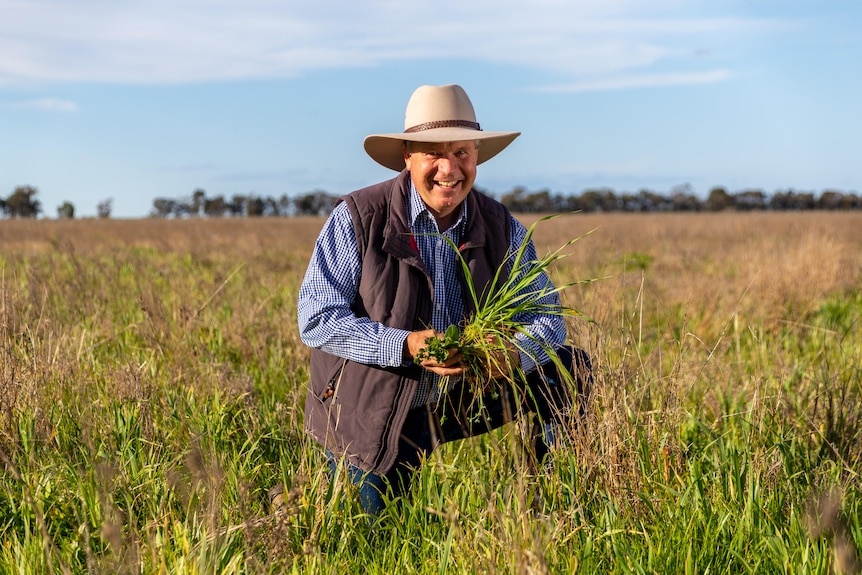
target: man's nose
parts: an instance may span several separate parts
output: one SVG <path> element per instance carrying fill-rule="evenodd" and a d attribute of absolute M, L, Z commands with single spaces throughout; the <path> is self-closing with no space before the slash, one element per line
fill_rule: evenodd
<path fill-rule="evenodd" d="M 437 168 L 439 172 L 448 173 L 453 173 L 456 169 L 456 158 L 454 154 L 450 154 L 439 157 L 437 164 Z"/>

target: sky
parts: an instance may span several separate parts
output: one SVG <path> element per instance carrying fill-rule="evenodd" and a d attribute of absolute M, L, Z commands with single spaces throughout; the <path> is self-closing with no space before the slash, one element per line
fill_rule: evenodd
<path fill-rule="evenodd" d="M 405 104 L 419 85 L 459 84 L 468 92 L 483 130 L 523 132 L 503 153 L 478 168 L 477 186 L 498 196 L 517 186 L 571 196 L 599 186 L 633 194 L 645 189 L 664 194 L 684 185 L 702 198 L 713 188 L 822 192 L 826 189 L 862 193 L 862 45 L 862 1 L 844 0 L 437 0 L 433 2 L 289 0 L 0 0 L 0 197 L 8 197 L 20 185 L 37 187 L 44 217 L 57 217 L 57 208 L 68 200 L 81 217 L 96 215 L 98 204 L 110 200 L 113 218 L 146 218 L 156 198 L 182 199 L 203 188 L 209 198 L 221 195 L 293 196 L 319 190 L 340 195 L 395 175 L 366 156 L 361 143 L 367 134 L 403 131 Z"/>

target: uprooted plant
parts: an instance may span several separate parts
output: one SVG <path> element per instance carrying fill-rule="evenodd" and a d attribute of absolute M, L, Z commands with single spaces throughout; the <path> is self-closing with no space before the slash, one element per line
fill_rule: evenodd
<path fill-rule="evenodd" d="M 467 318 L 461 326 L 449 325 L 442 337 L 428 337 L 425 342 L 426 346 L 414 359 L 418 363 L 430 358 L 442 361 L 448 357 L 451 350 L 456 349 L 462 354 L 465 370 L 463 376 L 474 398 L 481 398 L 488 384 L 488 374 L 492 371 L 505 374 L 501 379 L 512 384 L 523 374 L 518 365 L 510 365 L 508 349 L 531 353 L 525 342 L 532 342 L 545 350 L 551 359 L 555 361 L 556 355 L 547 342 L 539 341 L 529 330 L 529 324 L 524 321 L 528 317 L 539 315 L 586 318 L 580 311 L 560 304 L 559 293 L 573 286 L 595 280 L 579 280 L 555 285 L 543 279 L 553 264 L 569 255 L 564 250 L 589 233 L 571 239 L 547 255 L 533 259 L 527 255 L 535 229 L 540 222 L 557 217 L 552 215 L 538 220 L 531 225 L 517 250 L 509 255 L 499 266 L 490 285 L 482 292 L 478 292 L 466 260 L 453 242 L 445 238 L 458 255 L 469 297 L 476 311 Z M 440 385 L 443 389 L 449 385 L 449 377 L 440 377 Z"/>

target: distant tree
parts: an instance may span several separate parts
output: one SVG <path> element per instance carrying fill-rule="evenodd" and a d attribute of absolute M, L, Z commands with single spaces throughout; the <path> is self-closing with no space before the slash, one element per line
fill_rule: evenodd
<path fill-rule="evenodd" d="M 795 211 L 804 210 L 811 210 L 817 208 L 817 202 L 814 197 L 814 193 L 798 193 L 791 190 L 786 192 L 776 191 L 770 199 L 769 204 L 770 208 L 774 210 L 791 210 Z"/>
<path fill-rule="evenodd" d="M 103 200 L 97 204 L 97 215 L 99 219 L 107 219 L 111 217 L 112 210 L 112 206 L 113 198 L 108 198 Z"/>
<path fill-rule="evenodd" d="M 240 216 L 246 215 L 245 212 L 247 197 L 244 195 L 233 195 L 230 202 L 228 204 L 231 215 Z"/>
<path fill-rule="evenodd" d="M 806 210 L 813 210 L 817 208 L 817 200 L 813 192 L 805 192 L 796 194 L 797 202 L 799 209 Z"/>
<path fill-rule="evenodd" d="M 0 198 L 0 215 L 4 216 L 7 214 L 8 208 L 6 199 L 2 198 Z"/>
<path fill-rule="evenodd" d="M 775 191 L 769 200 L 769 208 L 776 211 L 784 211 L 790 209 L 792 192 Z"/>
<path fill-rule="evenodd" d="M 266 203 L 261 197 L 252 195 L 247 198 L 245 204 L 246 205 L 245 212 L 246 216 L 251 217 L 259 217 L 265 215 Z"/>
<path fill-rule="evenodd" d="M 194 217 L 201 217 L 205 215 L 206 193 L 203 189 L 198 188 L 193 193 L 192 198 L 192 202 L 190 211 L 190 215 Z"/>
<path fill-rule="evenodd" d="M 264 200 L 264 208 L 263 215 L 269 217 L 276 217 L 281 215 L 281 206 L 280 201 L 275 198 L 271 196 L 267 196 Z"/>
<path fill-rule="evenodd" d="M 73 204 L 67 201 L 64 202 L 64 203 L 57 207 L 58 215 L 58 219 L 74 219 L 75 209 Z"/>
<path fill-rule="evenodd" d="M 295 213 L 299 215 L 307 215 L 318 216 L 325 215 L 331 212 L 335 204 L 337 198 L 329 194 L 322 190 L 316 190 L 294 198 L 294 205 Z"/>
<path fill-rule="evenodd" d="M 839 209 L 845 210 L 862 209 L 862 199 L 853 192 L 848 192 L 846 193 L 842 193 L 838 201 Z"/>
<path fill-rule="evenodd" d="M 289 216 L 292 212 L 292 202 L 289 196 L 284 194 L 278 198 L 279 214 L 282 216 Z"/>
<path fill-rule="evenodd" d="M 224 217 L 229 212 L 229 208 L 223 196 L 219 195 L 211 199 L 208 198 L 204 200 L 204 215 L 207 217 Z"/>
<path fill-rule="evenodd" d="M 766 196 L 762 190 L 744 190 L 733 195 L 734 208 L 743 211 L 764 210 L 766 207 Z"/>
<path fill-rule="evenodd" d="M 517 213 L 553 213 L 562 211 L 566 211 L 568 202 L 559 194 L 553 195 L 546 189 L 535 192 L 529 193 L 522 187 L 516 187 L 510 192 L 501 196 L 501 202 L 508 207 L 510 211 Z"/>
<path fill-rule="evenodd" d="M 669 200 L 672 211 L 683 212 L 687 212 L 700 211 L 702 207 L 701 203 L 696 196 L 691 185 L 687 183 L 672 188 Z"/>
<path fill-rule="evenodd" d="M 841 209 L 841 207 L 844 196 L 842 192 L 834 190 L 824 190 L 818 199 L 817 206 L 819 209 L 826 210 L 836 210 Z"/>
<path fill-rule="evenodd" d="M 554 195 L 554 200 L 556 207 L 556 211 L 566 213 L 581 211 L 581 207 L 575 194 L 565 195 L 559 193 Z"/>
<path fill-rule="evenodd" d="M 150 214 L 151 217 L 168 218 L 175 214 L 175 207 L 177 202 L 175 200 L 168 198 L 155 198 L 153 201 L 153 208 Z"/>
<path fill-rule="evenodd" d="M 641 212 L 659 212 L 670 211 L 673 207 L 673 203 L 667 198 L 660 194 L 647 189 L 643 189 L 639 191 L 638 196 L 640 202 Z"/>
<path fill-rule="evenodd" d="M 609 188 L 599 188 L 597 189 L 588 189 L 581 194 L 577 201 L 578 209 L 587 212 L 611 212 L 619 210 L 620 204 L 614 191 Z"/>
<path fill-rule="evenodd" d="M 714 212 L 726 210 L 733 207 L 734 201 L 730 194 L 722 187 L 715 187 L 711 189 L 705 205 L 706 209 Z"/>
<path fill-rule="evenodd" d="M 535 192 L 530 195 L 530 211 L 533 213 L 552 213 L 557 211 L 559 203 L 549 190 L 544 189 L 539 191 Z"/>
<path fill-rule="evenodd" d="M 641 211 L 642 204 L 639 196 L 631 193 L 622 193 L 619 197 L 620 210 L 626 212 L 640 212 Z"/>
<path fill-rule="evenodd" d="M 527 189 L 521 186 L 517 186 L 509 192 L 502 195 L 500 199 L 501 203 L 507 207 L 511 212 L 518 213 L 525 213 L 527 210 Z"/>
<path fill-rule="evenodd" d="M 860 204 L 859 199 L 853 192 L 845 192 L 838 190 L 830 189 L 826 189 L 815 200 L 815 205 L 814 209 L 827 210 L 850 210 L 862 208 L 862 204 Z"/>
<path fill-rule="evenodd" d="M 38 192 L 37 188 L 30 186 L 18 186 L 6 201 L 6 211 L 10 217 L 17 218 L 36 218 L 42 211 L 40 202 L 33 198 Z"/>

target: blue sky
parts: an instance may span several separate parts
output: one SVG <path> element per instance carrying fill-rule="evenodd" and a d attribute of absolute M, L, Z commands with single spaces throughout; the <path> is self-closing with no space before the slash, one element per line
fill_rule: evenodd
<path fill-rule="evenodd" d="M 862 193 L 862 40 L 862 2 L 849 0 L 489 0 L 419 2 L 383 0 L 356 2 L 265 0 L 0 0 L 0 198 L 22 185 L 37 186 L 45 217 L 56 217 L 61 202 L 72 201 L 79 216 L 95 215 L 97 203 L 112 198 L 114 218 L 145 217 L 156 197 L 181 198 L 201 187 L 210 196 L 299 194 L 318 189 L 338 195 L 393 175 L 365 155 L 361 141 L 369 133 L 402 131 L 405 102 L 420 84 L 460 83 L 471 96 L 483 129 L 523 133 L 504 153 L 480 167 L 476 185 L 499 195 L 517 186 L 572 195 L 597 185 L 628 193 L 646 189 L 664 193 L 685 183 L 704 198 L 711 188 L 813 191 L 832 189 Z"/>

